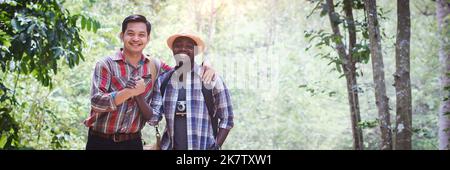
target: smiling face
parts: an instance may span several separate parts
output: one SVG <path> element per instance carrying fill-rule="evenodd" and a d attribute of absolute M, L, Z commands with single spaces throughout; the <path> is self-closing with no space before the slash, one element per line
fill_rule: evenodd
<path fill-rule="evenodd" d="M 148 44 L 150 36 L 149 35 L 147 31 L 147 27 L 145 23 L 141 22 L 131 22 L 127 24 L 127 27 L 124 32 L 122 32 L 120 36 L 124 44 L 124 50 L 126 50 L 132 53 L 136 53 L 140 54 L 146 46 Z"/>

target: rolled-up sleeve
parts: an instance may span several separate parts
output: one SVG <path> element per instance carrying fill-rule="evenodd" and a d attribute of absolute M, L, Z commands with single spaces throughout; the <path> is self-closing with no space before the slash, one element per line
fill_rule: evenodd
<path fill-rule="evenodd" d="M 231 98 L 228 90 L 225 84 L 222 80 L 221 78 L 217 78 L 216 83 L 213 89 L 214 102 L 216 110 L 216 115 L 217 113 L 220 120 L 219 124 L 219 128 L 227 129 L 231 129 L 234 125 L 233 119 L 234 115 L 232 105 Z"/>
<path fill-rule="evenodd" d="M 116 110 L 117 108 L 114 101 L 114 96 L 117 92 L 108 92 L 108 90 L 111 84 L 111 74 L 110 70 L 105 63 L 105 61 L 101 61 L 97 62 L 95 67 L 92 80 L 91 95 L 91 108 L 96 112 L 111 112 Z"/>

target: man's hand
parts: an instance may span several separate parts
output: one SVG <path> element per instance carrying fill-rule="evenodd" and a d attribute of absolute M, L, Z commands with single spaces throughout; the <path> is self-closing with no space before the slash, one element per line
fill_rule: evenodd
<path fill-rule="evenodd" d="M 136 89 L 134 97 L 135 96 L 137 96 L 143 93 L 144 93 L 145 89 L 145 87 L 146 87 L 143 79 L 141 78 L 139 78 L 136 82 L 135 91 Z"/>
<path fill-rule="evenodd" d="M 134 99 L 137 103 L 138 107 L 142 114 L 144 121 L 149 121 L 152 116 L 153 113 L 151 107 L 145 103 L 145 100 L 143 95 L 141 95 L 145 90 L 145 84 L 143 79 L 141 78 L 133 78 L 129 80 L 128 79 L 126 86 L 126 88 L 130 89 L 130 91 L 135 98 Z"/>
<path fill-rule="evenodd" d="M 137 96 L 141 94 L 145 91 L 145 84 L 143 79 L 141 78 L 133 78 L 129 80 L 126 85 L 126 88 L 130 88 L 131 90 L 132 96 Z"/>
<path fill-rule="evenodd" d="M 230 130 L 228 129 L 219 128 L 219 130 L 217 134 L 216 141 L 216 142 L 220 148 L 222 146 L 224 142 L 227 137 Z"/>
<path fill-rule="evenodd" d="M 215 79 L 215 76 L 216 72 L 211 66 L 209 63 L 205 62 L 202 67 L 202 79 L 204 83 L 209 84 Z"/>
<path fill-rule="evenodd" d="M 134 89 L 136 85 L 136 81 L 133 79 L 131 79 L 127 81 L 126 86 L 125 88 Z"/>

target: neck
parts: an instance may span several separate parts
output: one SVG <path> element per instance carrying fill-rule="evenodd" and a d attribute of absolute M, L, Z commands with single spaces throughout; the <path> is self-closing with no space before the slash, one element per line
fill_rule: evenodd
<path fill-rule="evenodd" d="M 128 50 L 124 49 L 123 52 L 124 58 L 132 64 L 135 65 L 137 65 L 139 61 L 141 58 L 141 56 L 142 52 L 138 53 L 132 52 Z"/>

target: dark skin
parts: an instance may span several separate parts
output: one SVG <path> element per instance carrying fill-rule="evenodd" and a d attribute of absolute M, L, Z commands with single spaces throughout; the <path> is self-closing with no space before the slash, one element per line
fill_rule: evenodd
<path fill-rule="evenodd" d="M 153 114 L 153 112 L 150 106 L 145 102 L 144 98 L 145 93 L 143 93 L 139 95 L 134 97 L 135 102 L 136 102 L 142 114 L 144 121 L 149 121 Z M 133 78 L 129 80 L 128 81 L 126 87 L 131 89 L 135 87 L 136 85 L 136 81 L 137 81 L 142 78 Z"/>
<path fill-rule="evenodd" d="M 173 54 L 174 56 L 178 54 L 185 54 L 189 56 L 191 63 L 191 69 L 194 65 L 194 46 L 198 45 L 191 39 L 187 37 L 180 37 L 176 39 L 175 40 L 173 44 Z M 177 63 L 176 62 L 177 66 L 181 66 L 182 63 Z"/>
<path fill-rule="evenodd" d="M 173 44 L 173 55 L 181 54 L 185 54 L 188 55 L 191 61 L 191 67 L 193 67 L 195 62 L 194 61 L 194 48 L 196 44 L 195 43 L 193 40 L 187 37 L 180 37 L 176 39 L 175 40 Z M 218 135 L 217 133 L 216 143 L 221 147 L 225 140 L 230 130 L 228 129 L 219 128 Z M 177 63 L 178 66 L 181 63 Z"/>

